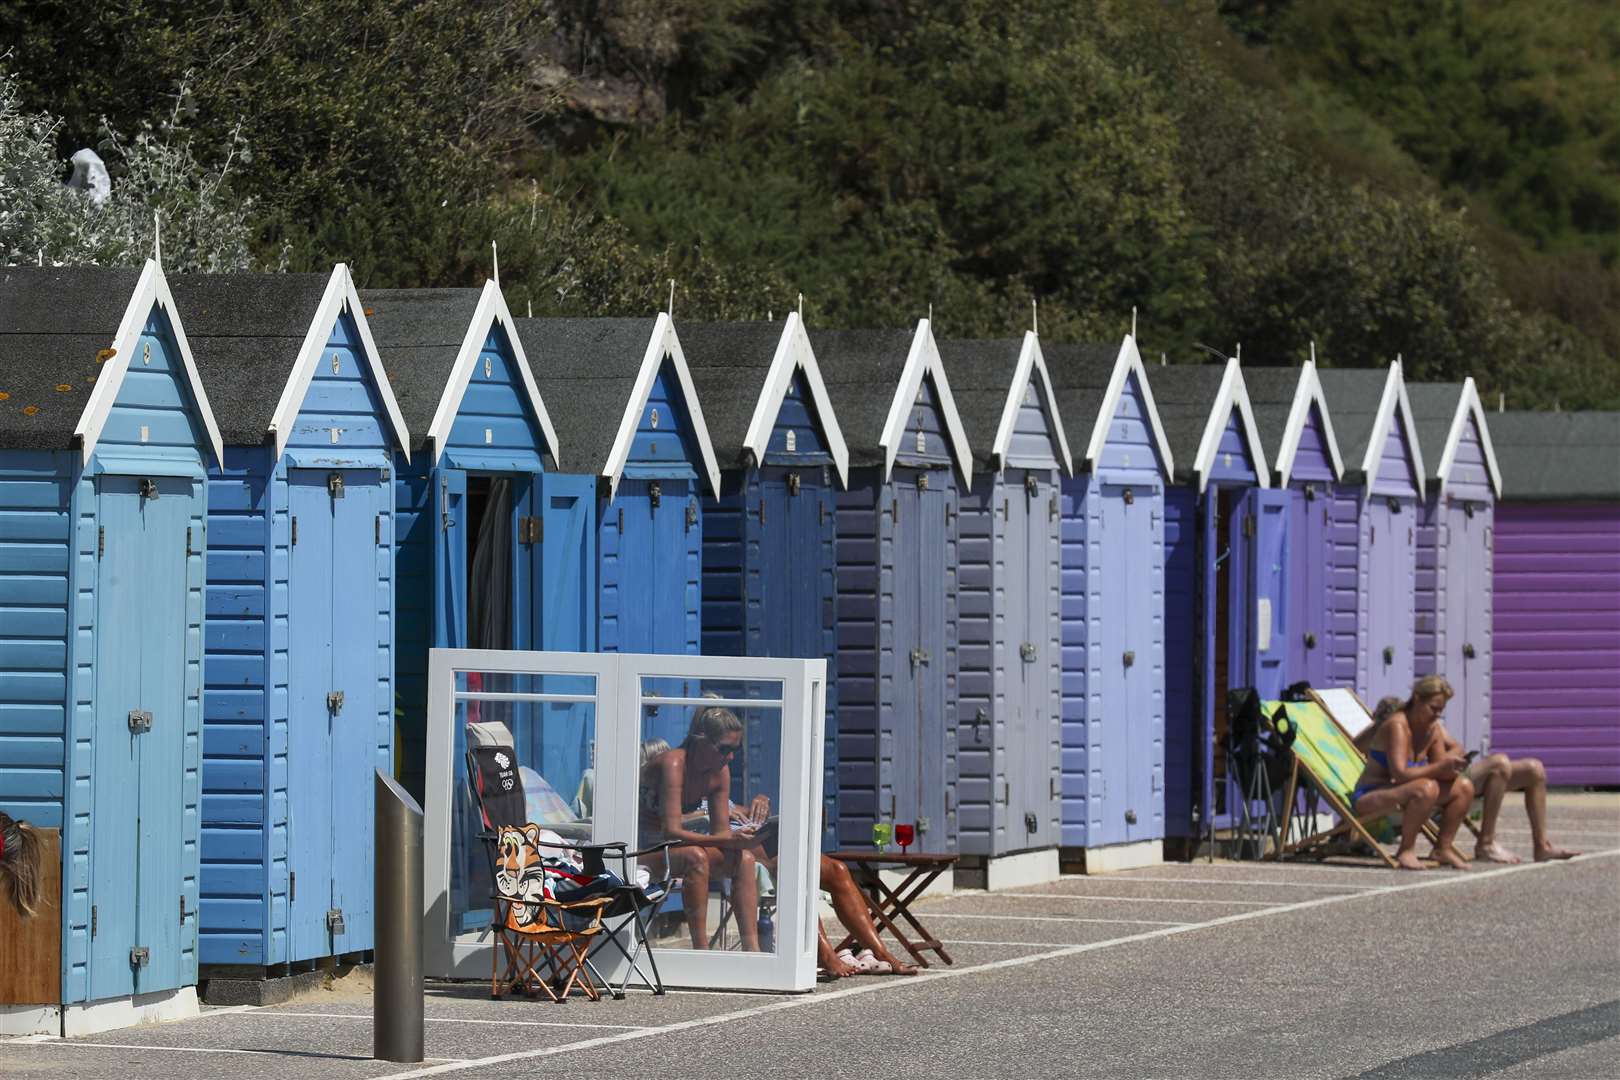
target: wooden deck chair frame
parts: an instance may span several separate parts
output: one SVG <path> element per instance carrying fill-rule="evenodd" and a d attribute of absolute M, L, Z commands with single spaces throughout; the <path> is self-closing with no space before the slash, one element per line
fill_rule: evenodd
<path fill-rule="evenodd" d="M 1340 795 L 1294 752 L 1291 742 L 1289 746 L 1292 763 L 1286 788 L 1281 836 L 1282 840 L 1272 853 L 1272 860 L 1279 860 L 1286 856 L 1308 855 L 1340 836 L 1353 835 L 1365 841 L 1380 857 L 1390 869 L 1399 869 L 1397 863 L 1379 844 L 1366 827 L 1366 822 L 1378 820 L 1386 815 L 1380 813 L 1358 818 Z M 1292 842 L 1288 840 L 1302 770 L 1320 794 L 1340 817 L 1339 823 L 1327 830 L 1320 831 Z M 1264 723 L 1275 733 L 1275 727 L 1272 715 L 1262 709 Z M 1331 713 L 1317 701 L 1323 712 L 1332 721 Z M 1333 724 L 1343 733 L 1343 729 L 1334 719 Z M 1319 853 L 1317 857 L 1325 857 L 1325 853 Z"/>
<path fill-rule="evenodd" d="M 1333 723 L 1354 743 L 1354 739 L 1314 688 L 1308 691 L 1311 700 L 1318 704 Z M 1356 703 L 1369 718 L 1373 716 L 1373 711 L 1353 688 L 1341 687 Z M 1438 827 L 1433 818 L 1424 824 L 1423 833 L 1432 844 L 1438 840 Z M 1464 816 L 1463 824 L 1477 840 L 1482 836 L 1481 832 L 1470 817 Z M 1481 797 L 1483 792 L 1476 792 L 1476 798 Z M 1465 860 L 1472 861 L 1468 856 L 1462 855 Z"/>

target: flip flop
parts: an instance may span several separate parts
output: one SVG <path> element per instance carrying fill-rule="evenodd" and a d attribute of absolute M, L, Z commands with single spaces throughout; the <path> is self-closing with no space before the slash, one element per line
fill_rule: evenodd
<path fill-rule="evenodd" d="M 852 960 L 860 974 L 891 974 L 893 970 L 892 965 L 886 961 L 878 960 L 870 949 L 865 949 Z"/>

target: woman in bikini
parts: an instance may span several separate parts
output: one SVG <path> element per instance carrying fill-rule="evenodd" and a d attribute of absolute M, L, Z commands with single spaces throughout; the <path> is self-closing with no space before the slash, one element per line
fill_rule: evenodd
<path fill-rule="evenodd" d="M 1401 839 L 1395 862 L 1406 871 L 1426 869 L 1414 851 L 1421 829 L 1438 807 L 1443 819 L 1431 856 L 1437 861 L 1457 869 L 1468 869 L 1468 862 L 1455 848 L 1454 839 L 1475 795 L 1473 786 L 1466 776 L 1467 760 L 1461 753 L 1449 752 L 1437 738 L 1440 732 L 1439 719 L 1453 691 L 1440 676 L 1428 676 L 1415 682 L 1411 696 L 1403 703 L 1390 698 L 1380 703 L 1375 724 L 1360 741 L 1370 760 L 1352 795 L 1352 810 L 1358 817 L 1399 812 L 1402 816 Z"/>

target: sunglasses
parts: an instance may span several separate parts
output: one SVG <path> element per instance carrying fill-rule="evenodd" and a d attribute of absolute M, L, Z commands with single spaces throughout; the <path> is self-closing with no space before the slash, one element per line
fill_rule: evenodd
<path fill-rule="evenodd" d="M 716 743 L 710 740 L 710 744 L 717 754 L 728 759 L 735 756 L 740 750 L 740 744 Z"/>

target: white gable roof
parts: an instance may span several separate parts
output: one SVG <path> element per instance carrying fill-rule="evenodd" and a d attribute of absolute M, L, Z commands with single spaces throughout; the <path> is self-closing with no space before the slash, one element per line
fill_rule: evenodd
<path fill-rule="evenodd" d="M 1209 476 L 1225 428 L 1234 409 L 1240 417 L 1240 424 L 1262 488 L 1271 486 L 1270 473 L 1238 359 L 1230 357 L 1216 398 L 1208 417 L 1194 465 L 1201 493 L 1207 488 Z"/>
<path fill-rule="evenodd" d="M 1049 413 L 1049 422 L 1058 442 L 1060 461 L 1066 473 L 1073 474 L 1073 462 L 1064 429 L 1057 400 L 1037 335 L 1033 330 L 1025 332 L 1017 366 L 1009 387 L 992 448 L 992 459 L 998 469 L 1004 467 L 1026 390 L 1032 378 L 1036 381 L 1037 391 L 1044 399 Z"/>
<path fill-rule="evenodd" d="M 849 452 L 838 423 L 801 316 L 796 311 L 789 313 L 743 442 L 743 447 L 753 454 L 755 462 L 764 461 L 771 433 L 796 371 L 802 370 L 841 484 L 848 486 Z"/>
<path fill-rule="evenodd" d="M 1406 433 L 1411 465 L 1416 475 L 1420 498 L 1426 498 L 1426 472 L 1422 457 L 1422 452 L 1405 385 L 1402 361 L 1398 358 L 1390 365 L 1372 432 L 1361 465 L 1361 469 L 1369 486 L 1373 483 L 1386 441 L 1397 416 Z"/>
<path fill-rule="evenodd" d="M 1312 405 L 1316 406 L 1322 419 L 1325 437 L 1335 478 L 1342 480 L 1344 473 L 1343 461 L 1314 359 L 1310 359 L 1303 366 L 1278 452 L 1275 483 L 1279 488 L 1287 486 Z"/>
<path fill-rule="evenodd" d="M 720 493 L 720 468 L 702 412 L 700 401 L 670 315 L 660 311 L 619 426 L 618 431 L 604 468 L 610 484 L 610 497 L 615 494 L 630 452 L 639 420 L 665 356 L 670 358 L 686 405 L 702 460 L 702 471 L 708 479 L 711 493 L 717 498 Z"/>
<path fill-rule="evenodd" d="M 546 450 L 556 463 L 561 463 L 557 437 L 541 397 L 511 315 L 498 284 L 492 280 L 487 280 L 427 434 L 433 445 L 435 464 L 443 453 L 463 397 L 474 372 L 479 354 L 493 327 L 498 324 L 504 329 L 523 388 L 541 428 Z"/>
<path fill-rule="evenodd" d="M 972 457 L 929 321 L 920 319 L 879 441 L 885 452 L 884 481 L 891 476 L 911 408 L 919 393 L 924 376 L 932 377 L 945 423 L 952 454 L 966 485 L 972 485 Z"/>
<path fill-rule="evenodd" d="M 1166 478 L 1174 477 L 1173 456 L 1152 394 L 1151 385 L 1133 335 L 1127 334 L 1122 341 L 1111 377 L 1097 415 L 1093 422 L 1091 437 L 1086 450 L 1086 462 L 1093 470 L 1102 454 L 1112 423 L 1130 376 L 1134 373 L 1141 391 L 1151 431 Z"/>
<path fill-rule="evenodd" d="M 409 461 L 410 438 L 379 355 L 348 267 L 338 262 L 334 267 L 320 304 L 308 330 L 271 421 L 269 430 L 274 436 L 276 457 L 280 456 L 284 450 L 324 349 L 340 316 L 347 310 L 358 331 L 362 360 L 371 372 L 399 449 Z"/>
<path fill-rule="evenodd" d="M 223 440 L 194 361 L 178 310 L 163 271 L 156 261 L 148 258 L 112 343 L 113 353 L 101 371 L 74 432 L 81 442 L 83 461 L 88 464 L 113 407 L 151 310 L 155 305 L 167 315 L 194 402 L 216 462 L 223 465 Z"/>
<path fill-rule="evenodd" d="M 1440 494 L 1443 498 L 1460 442 L 1470 416 L 1474 419 L 1494 493 L 1499 499 L 1502 493 L 1501 476 L 1483 407 L 1474 380 L 1468 376 L 1464 382 L 1462 391 L 1437 471 L 1441 487 Z"/>

